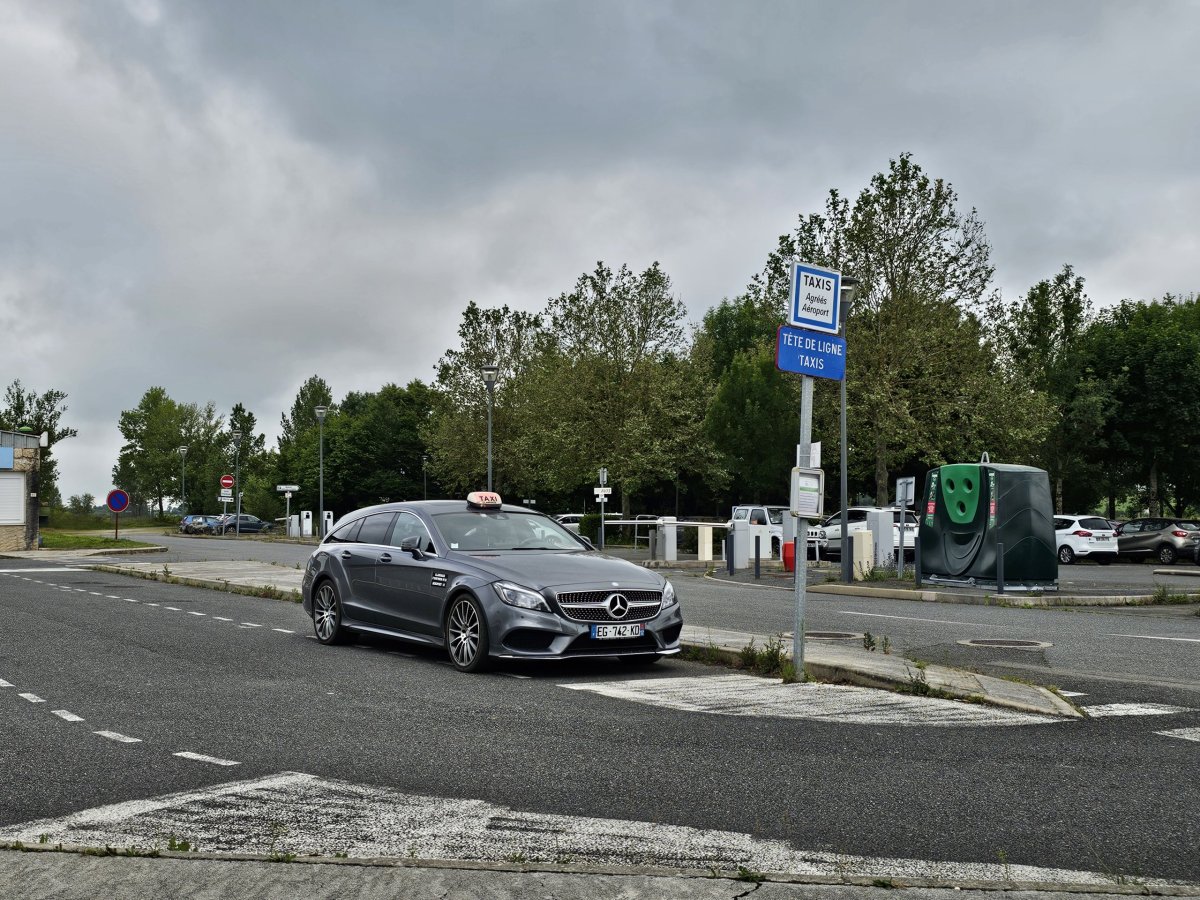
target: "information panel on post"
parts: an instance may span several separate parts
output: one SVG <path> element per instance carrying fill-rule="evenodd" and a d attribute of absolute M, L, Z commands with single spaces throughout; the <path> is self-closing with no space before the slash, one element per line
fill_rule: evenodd
<path fill-rule="evenodd" d="M 792 264 L 791 277 L 791 288 L 788 323 L 795 327 L 830 334 L 837 334 L 839 330 L 839 316 L 841 297 L 841 275 L 837 270 L 824 269 L 807 263 L 797 262 Z"/>
<path fill-rule="evenodd" d="M 776 365 L 779 370 L 808 376 L 842 380 L 845 376 L 845 340 L 839 336 L 822 334 L 786 325 L 780 325 L 777 332 Z"/>
<path fill-rule="evenodd" d="M 802 467 L 793 467 L 792 472 L 790 498 L 790 512 L 793 517 L 809 520 L 818 520 L 824 517 L 823 499 L 824 495 L 824 471 L 818 468 Z"/>

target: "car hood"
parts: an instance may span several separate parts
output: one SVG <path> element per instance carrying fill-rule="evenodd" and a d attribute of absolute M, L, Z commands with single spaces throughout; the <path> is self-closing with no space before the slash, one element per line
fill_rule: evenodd
<path fill-rule="evenodd" d="M 519 551 L 487 553 L 454 553 L 491 580 L 507 580 L 536 589 L 553 588 L 582 587 L 588 585 L 656 590 L 661 589 L 664 581 L 660 575 L 628 561 L 598 552 L 566 553 Z"/>

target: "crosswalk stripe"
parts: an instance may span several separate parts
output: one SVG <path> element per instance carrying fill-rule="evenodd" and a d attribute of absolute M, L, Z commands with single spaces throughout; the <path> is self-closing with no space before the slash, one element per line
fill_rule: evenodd
<path fill-rule="evenodd" d="M 1091 718 L 1126 716 L 1144 716 L 1167 715 L 1190 712 L 1194 710 L 1188 708 L 1154 703 L 1113 703 L 1082 707 L 1083 711 Z"/>
<path fill-rule="evenodd" d="M 1191 728 L 1185 728 L 1154 732 L 1161 736 L 1173 737 L 1191 741 L 1200 742 L 1200 727 L 1195 727 Z"/>

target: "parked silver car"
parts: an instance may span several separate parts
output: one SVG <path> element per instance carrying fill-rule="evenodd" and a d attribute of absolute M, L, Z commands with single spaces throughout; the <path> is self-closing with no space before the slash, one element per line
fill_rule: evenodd
<path fill-rule="evenodd" d="M 656 572 L 595 551 L 588 540 L 567 530 L 552 518 L 524 507 L 503 505 L 497 493 L 475 491 L 464 501 L 421 501 L 387 504 L 361 509 L 342 518 L 309 559 L 302 585 L 304 610 L 313 617 L 315 635 L 321 643 L 335 644 L 353 632 L 371 632 L 444 648 L 455 666 L 465 672 L 480 671 L 494 658 L 549 659 L 588 656 L 614 656 L 634 662 L 650 662 L 679 651 L 683 621 L 673 585 Z"/>
<path fill-rule="evenodd" d="M 1200 543 L 1200 523 L 1174 518 L 1138 518 L 1125 523 L 1120 527 L 1118 534 L 1118 552 L 1120 556 L 1138 559 L 1153 558 L 1163 565 L 1171 565 L 1181 558 L 1196 561 Z"/>

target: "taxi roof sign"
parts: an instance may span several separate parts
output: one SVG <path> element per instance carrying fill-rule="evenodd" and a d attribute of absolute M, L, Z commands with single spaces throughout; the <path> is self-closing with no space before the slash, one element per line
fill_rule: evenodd
<path fill-rule="evenodd" d="M 500 508 L 502 504 L 502 499 L 498 493 L 487 491 L 477 491 L 467 494 L 467 500 L 468 506 L 480 508 Z"/>

